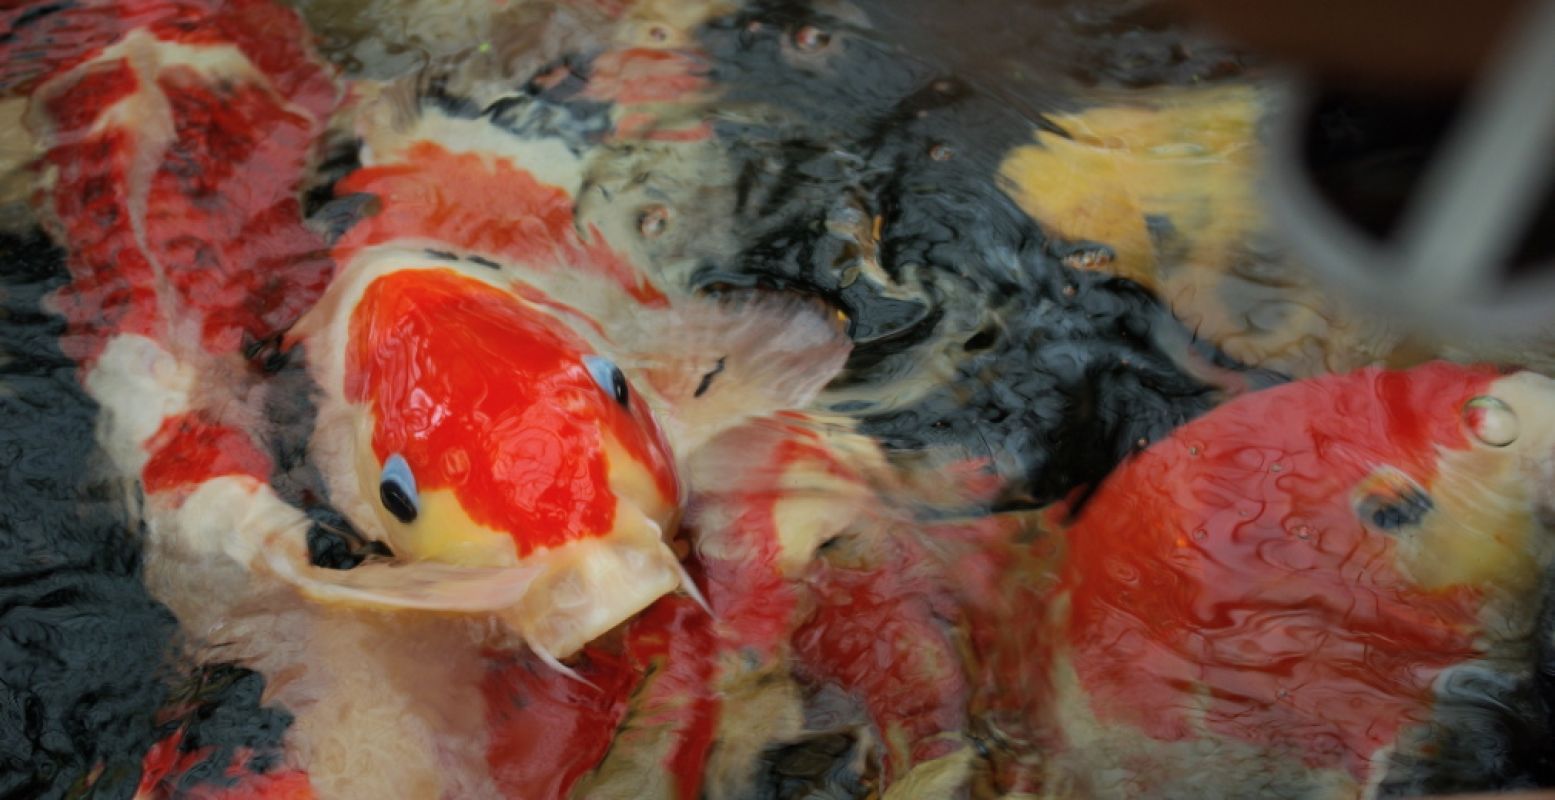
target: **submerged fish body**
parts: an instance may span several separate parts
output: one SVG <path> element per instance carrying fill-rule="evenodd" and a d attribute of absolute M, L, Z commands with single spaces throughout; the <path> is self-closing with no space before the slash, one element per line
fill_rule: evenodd
<path fill-rule="evenodd" d="M 336 195 L 372 210 L 346 229 L 331 249 L 341 271 L 330 291 L 292 334 L 299 343 L 327 354 L 310 360 L 325 395 L 316 429 L 313 458 L 328 476 L 371 476 L 357 486 L 332 484 L 329 491 L 349 514 L 379 507 L 377 476 L 399 454 L 415 475 L 431 475 L 428 524 L 381 519 L 392 551 L 412 559 L 473 568 L 439 575 L 441 601 L 388 586 L 405 580 L 406 568 L 380 569 L 383 602 L 429 608 L 475 600 L 481 592 L 509 593 L 538 568 L 540 606 L 503 615 L 541 652 L 563 658 L 681 584 L 683 573 L 663 541 L 696 475 L 692 455 L 720 433 L 781 410 L 804 406 L 840 366 L 848 347 L 838 326 L 808 303 L 778 299 L 711 300 L 657 284 L 652 270 L 573 215 L 583 167 L 565 122 L 572 111 L 524 93 L 494 100 L 480 112 L 446 96 L 425 97 L 400 84 L 355 87 L 357 103 L 349 116 L 362 143 L 361 166 L 336 184 Z M 446 309 L 411 292 L 366 339 L 356 318 L 364 298 L 385 280 L 424 267 L 468 281 L 465 291 L 446 291 Z M 524 330 L 525 324 L 485 325 L 467 310 L 483 293 L 544 324 L 545 332 Z M 342 430 L 370 424 L 372 453 L 332 444 Z M 361 584 L 377 566 L 369 564 L 340 576 L 349 596 L 371 600 Z M 497 407 L 526 392 L 514 415 Z M 451 330 L 451 319 L 470 319 L 463 330 Z M 452 490 L 445 503 L 435 496 L 440 486 Z M 536 373 L 536 359 L 555 365 Z"/>
<path fill-rule="evenodd" d="M 144 2 L 52 10 L 41 25 L 81 24 L 97 37 L 28 78 L 47 176 L 42 198 L 52 233 L 68 247 L 72 284 L 57 297 L 86 389 L 103 408 L 98 437 L 118 473 L 139 485 L 148 535 L 147 581 L 199 643 L 223 646 L 262 669 L 301 718 L 291 742 L 319 792 L 352 795 L 394 785 L 489 792 L 490 776 L 437 778 L 477 767 L 439 741 L 485 738 L 469 699 L 479 697 L 480 619 L 495 616 L 553 666 L 683 584 L 685 574 L 666 540 L 686 495 L 680 471 L 703 444 L 751 419 L 804 404 L 840 366 L 848 344 L 831 319 L 804 302 L 715 302 L 661 291 L 642 268 L 572 218 L 576 156 L 543 129 L 511 130 L 423 109 L 406 129 L 365 124 L 365 165 L 339 184 L 340 193 L 372 198 L 373 210 L 330 244 L 303 224 L 297 192 L 314 147 L 343 96 L 291 13 L 262 2 L 191 4 Z M 306 458 L 323 480 L 283 496 L 276 481 L 298 471 L 297 453 L 272 452 L 274 405 L 297 402 L 273 377 L 299 359 L 317 387 Z M 314 566 L 307 538 L 324 523 L 387 546 L 352 570 Z M 398 759 L 368 781 L 322 759 L 355 731 Z M 347 668 L 370 680 L 428 682 L 408 701 L 363 703 Z M 406 610 L 403 644 L 375 611 Z M 450 648 L 433 663 L 417 656 L 417 638 Z M 325 604 L 302 609 L 284 599 L 288 585 Z M 643 658 L 712 658 L 644 645 Z M 706 738 L 687 758 L 683 773 L 699 776 Z M 672 683 L 656 693 L 673 706 L 688 687 Z M 382 727 L 385 713 L 417 716 L 417 722 Z M 426 613 L 470 620 L 437 628 Z M 616 677 L 635 687 L 641 660 Z M 370 109 L 365 86 L 348 101 Z"/>
<path fill-rule="evenodd" d="M 1099 488 L 1064 532 L 1057 586 L 1043 599 L 1049 617 L 1026 668 L 1042 672 L 1028 715 L 1045 716 L 1055 754 L 1047 776 L 1052 787 L 1086 796 L 1200 796 L 1206 791 L 1269 796 L 1352 796 L 1372 791 L 1396 758 L 1430 751 L 1434 688 L 1455 670 L 1479 664 L 1516 671 L 1531 669 L 1535 591 L 1553 553 L 1540 511 L 1549 507 L 1555 472 L 1555 427 L 1547 416 L 1555 381 L 1528 373 L 1503 374 L 1488 368 L 1432 363 L 1403 372 L 1374 369 L 1318 378 L 1246 395 L 1187 425 L 1125 464 Z"/>

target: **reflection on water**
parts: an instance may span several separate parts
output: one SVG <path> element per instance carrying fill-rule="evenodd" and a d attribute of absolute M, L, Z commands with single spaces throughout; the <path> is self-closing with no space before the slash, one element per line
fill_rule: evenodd
<path fill-rule="evenodd" d="M 1153 3 L 1046 1 L 975 9 L 938 2 L 296 0 L 337 80 L 324 86 L 294 36 L 270 56 L 265 30 L 285 31 L 262 0 L 181 5 L 194 22 L 155 25 L 175 5 L 92 3 L 2 12 L 5 397 L 18 485 L 6 503 L 9 773 L 0 791 L 98 787 L 168 797 L 227 770 L 260 796 L 306 781 L 323 797 L 1352 797 L 1552 785 L 1542 664 L 1554 428 L 1548 381 L 1421 363 L 1441 354 L 1470 360 L 1487 350 L 1408 339 L 1327 295 L 1292 261 L 1258 210 L 1257 167 L 1268 94 L 1255 61 L 1189 32 Z M 346 350 L 350 282 L 415 260 L 506 289 L 566 331 L 554 349 L 600 352 L 620 368 L 522 385 L 547 421 L 455 420 L 471 448 L 439 447 L 436 464 L 395 485 L 400 511 L 375 512 L 388 453 L 353 449 L 356 433 L 404 417 L 419 431 L 458 409 L 522 394 L 478 367 L 451 390 L 436 378 L 457 357 L 430 325 Z M 173 317 L 136 329 L 176 357 L 114 363 L 137 389 L 199 386 L 184 399 L 209 415 L 198 430 L 252 438 L 266 469 L 249 469 L 301 527 L 249 562 L 226 537 L 245 517 L 242 492 L 179 514 L 197 488 L 172 496 L 113 443 L 133 392 L 99 378 L 96 338 L 120 334 L 122 312 Z M 510 504 L 515 493 L 568 511 L 618 494 L 699 593 L 672 592 L 680 573 L 600 572 L 599 550 L 554 567 L 524 608 L 496 607 L 516 570 L 482 503 Z M 661 426 L 683 485 L 675 494 L 623 466 L 634 460 L 618 439 L 599 439 L 610 478 L 564 495 L 547 482 L 583 463 L 600 410 L 590 379 L 617 396 L 633 426 Z M 408 380 L 388 411 L 352 416 L 332 406 L 329 366 L 340 349 L 381 358 L 405 348 Z M 664 596 L 549 658 L 549 624 Z M 194 436 L 153 463 L 181 476 L 220 466 L 227 453 Z M 471 463 L 510 470 L 524 489 L 459 500 Z M 489 353 L 532 354 L 532 329 L 493 324 Z M 141 523 L 152 527 L 143 572 L 126 546 Z M 276 27 L 201 22 L 238 10 Z M 104 502 L 73 503 L 82 472 Z M 123 662 L 108 685 L 81 665 Z M 71 56 L 120 41 L 100 65 Z M 77 280 L 74 305 L 40 298 Z M 197 307 L 200 337 L 175 323 Z"/>

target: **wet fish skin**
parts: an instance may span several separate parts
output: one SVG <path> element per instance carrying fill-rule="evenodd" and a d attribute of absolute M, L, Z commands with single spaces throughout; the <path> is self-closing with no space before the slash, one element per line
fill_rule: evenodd
<path fill-rule="evenodd" d="M 1223 791 L 1278 792 L 1260 782 L 1279 769 L 1281 787 L 1336 796 L 1521 784 L 1542 768 L 1506 738 L 1545 729 L 1533 675 L 1545 661 L 1537 604 L 1552 560 L 1547 532 L 1548 476 L 1555 450 L 1547 409 L 1555 381 L 1530 373 L 1435 362 L 1403 372 L 1370 368 L 1249 393 L 1197 419 L 1124 464 L 1071 521 L 1058 509 L 1044 544 L 1057 568 L 1058 583 L 1028 600 L 1044 616 L 1029 631 L 1028 649 L 993 653 L 1010 685 L 1029 689 L 994 701 L 998 720 L 1023 716 L 1053 755 L 1046 781 L 1106 795 L 1140 790 L 1173 797 L 1196 791 L 1195 772 L 1212 763 Z M 1486 407 L 1516 410 L 1482 428 L 1481 399 L 1505 400 Z M 1388 503 L 1401 504 L 1397 514 L 1376 515 Z"/>

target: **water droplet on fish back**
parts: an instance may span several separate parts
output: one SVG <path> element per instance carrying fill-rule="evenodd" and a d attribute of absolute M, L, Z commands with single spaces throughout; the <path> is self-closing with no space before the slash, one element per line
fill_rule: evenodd
<path fill-rule="evenodd" d="M 796 47 L 803 52 L 816 52 L 826 47 L 831 42 L 831 35 L 822 29 L 812 25 L 807 25 L 800 28 L 794 35 L 793 40 Z"/>
<path fill-rule="evenodd" d="M 662 205 L 653 205 L 645 208 L 639 213 L 638 224 L 640 234 L 647 239 L 655 239 L 662 235 L 669 224 L 671 213 L 669 209 Z"/>
<path fill-rule="evenodd" d="M 1519 421 L 1515 412 L 1504 402 L 1494 396 L 1480 396 L 1472 399 L 1464 405 L 1463 414 L 1464 423 L 1476 440 L 1493 447 L 1505 447 L 1515 441 L 1519 432 Z"/>

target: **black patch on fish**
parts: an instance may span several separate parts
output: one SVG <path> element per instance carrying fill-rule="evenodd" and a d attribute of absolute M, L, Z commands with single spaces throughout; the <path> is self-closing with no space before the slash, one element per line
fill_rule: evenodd
<path fill-rule="evenodd" d="M 769 748 L 760 757 L 754 784 L 745 796 L 753 800 L 785 800 L 789 798 L 861 798 L 869 795 L 869 785 L 854 767 L 859 743 L 856 735 L 848 731 L 815 733 L 801 740 Z"/>
<path fill-rule="evenodd" d="M 447 251 L 432 249 L 425 249 L 426 254 L 434 258 L 449 261 L 456 261 L 460 260 L 458 254 Z"/>
<path fill-rule="evenodd" d="M 0 351 L 6 358 L 0 371 L 0 513 L 0 797 L 63 797 L 86 786 L 89 775 L 102 770 L 89 795 L 127 797 L 135 792 L 144 753 L 177 725 L 187 725 L 186 735 L 225 764 L 240 748 L 274 754 L 290 718 L 283 711 L 261 707 L 258 690 L 213 695 L 198 713 L 159 727 L 155 715 L 178 702 L 169 687 L 189 682 L 172 656 L 177 629 L 173 616 L 147 593 L 141 578 L 140 534 L 127 518 L 118 480 L 105 480 L 93 433 L 99 409 L 78 387 L 76 365 L 58 350 L 64 321 L 40 308 L 42 297 L 67 282 L 62 253 L 37 230 L 24 235 L 0 234 Z M 252 688 L 262 684 L 260 676 L 240 667 L 224 667 Z"/>
<path fill-rule="evenodd" d="M 474 118 L 480 115 L 483 109 L 472 99 L 452 92 L 447 88 L 446 76 L 428 74 L 420 83 L 419 96 L 421 106 L 435 108 L 452 117 L 459 118 Z"/>
<path fill-rule="evenodd" d="M 577 99 L 585 90 L 592 71 L 592 59 L 580 53 L 568 53 L 551 62 L 541 66 L 523 86 L 523 91 L 530 96 L 552 102 L 566 103 Z M 554 76 L 560 73 L 562 77 L 557 81 Z"/>
<path fill-rule="evenodd" d="M 335 186 L 345 176 L 361 168 L 360 154 L 363 144 L 360 138 L 337 136 L 321 146 L 324 154 L 317 167 L 308 175 L 308 183 L 302 191 L 303 214 L 305 218 L 312 219 L 326 207 L 341 199 L 336 197 Z"/>
<path fill-rule="evenodd" d="M 308 458 L 308 450 L 319 411 L 314 397 L 319 390 L 307 368 L 306 345 L 299 345 L 293 349 L 295 357 L 267 380 L 265 416 L 271 427 L 266 442 L 273 464 L 270 485 L 279 498 L 297 507 L 305 509 L 327 504 L 327 494 L 322 476 Z"/>
<path fill-rule="evenodd" d="M 55 37 L 61 34 L 74 43 L 84 45 L 78 22 L 72 15 L 62 13 L 77 7 L 77 2 L 41 2 L 16 11 L 16 15 L 0 31 L 0 91 L 8 95 L 22 94 L 18 90 L 34 82 L 49 77 L 58 65 L 54 60 L 57 47 Z"/>
<path fill-rule="evenodd" d="M 336 198 L 318 207 L 315 213 L 306 219 L 306 225 L 330 243 L 337 241 L 349 230 L 360 221 L 375 214 L 381 206 L 380 200 L 376 195 L 365 193 L 355 193 Z"/>
<path fill-rule="evenodd" d="M 717 361 L 715 367 L 703 375 L 695 391 L 693 396 L 698 398 L 702 396 L 707 392 L 716 376 L 724 371 L 726 364 L 726 357 L 721 356 Z"/>
<path fill-rule="evenodd" d="M 41 3 L 25 9 L 13 20 L 9 30 L 0 35 L 0 42 L 9 42 L 14 35 L 16 31 L 37 23 L 50 15 L 54 14 L 76 5 L 74 2 L 54 2 L 52 3 Z"/>
<path fill-rule="evenodd" d="M 485 267 L 500 270 L 502 265 L 494 261 L 478 255 L 472 255 L 465 258 L 470 262 Z"/>
<path fill-rule="evenodd" d="M 1369 521 L 1378 528 L 1391 531 L 1399 529 L 1405 526 L 1418 524 L 1435 505 L 1429 496 L 1419 492 L 1411 492 L 1390 502 L 1381 503 L 1369 510 Z"/>
<path fill-rule="evenodd" d="M 1229 389 L 1192 375 L 1184 362 L 1191 355 L 1238 377 L 1248 387 L 1281 382 L 1284 376 L 1248 369 L 1184 330 L 1152 293 L 1128 280 L 1063 264 L 1069 246 L 1055 241 L 999 188 L 998 167 L 1010 148 L 1032 144 L 1034 129 L 1060 130 L 1039 113 L 1017 107 L 860 25 L 795 2 L 758 2 L 737 13 L 711 22 L 700 32 L 712 76 L 728 105 L 764 112 L 714 116 L 716 134 L 728 150 L 736 176 L 733 230 L 744 238 L 735 257 L 710 258 L 690 277 L 693 285 L 743 285 L 818 296 L 847 315 L 854 348 L 834 387 L 862 388 L 886 397 L 928 362 L 928 353 L 959 350 L 950 379 L 925 375 L 931 388 L 914 403 L 885 412 L 859 411 L 860 429 L 903 458 L 930 449 L 989 460 L 1006 485 L 995 508 L 1038 507 L 1098 482 L 1128 455 L 1216 405 Z M 797 54 L 792 39 L 808 25 L 830 34 L 823 54 Z M 1049 91 L 1035 101 L 1055 111 L 1077 107 Z M 994 319 L 1002 333 L 991 341 L 981 334 Z M 953 158 L 931 157 L 937 147 L 949 147 Z M 1189 342 L 1177 351 L 1162 342 Z M 859 270 L 865 258 L 879 270 Z"/>
<path fill-rule="evenodd" d="M 270 423 L 267 443 L 273 466 L 270 483 L 279 498 L 305 511 L 312 523 L 306 535 L 311 564 L 328 569 L 352 569 L 369 557 L 392 555 L 386 546 L 363 535 L 332 505 L 327 485 L 321 473 L 309 458 L 309 446 L 317 420 L 318 411 L 315 397 L 318 389 L 307 369 L 304 347 L 294 348 L 296 357 L 268 380 L 266 418 Z"/>
<path fill-rule="evenodd" d="M 554 139 L 563 142 L 575 154 L 581 155 L 585 150 L 601 142 L 611 131 L 610 105 L 592 101 L 577 100 L 561 103 L 526 95 L 520 95 L 498 100 L 487 107 L 484 114 L 494 126 L 520 138 L 533 140 Z"/>
<path fill-rule="evenodd" d="M 199 667 L 175 689 L 170 704 L 181 709 L 178 717 L 161 727 L 167 732 L 182 731 L 179 753 L 196 753 L 211 747 L 196 763 L 181 774 L 170 776 L 177 797 L 203 786 L 226 786 L 235 783 L 229 772 L 234 766 L 243 773 L 265 773 L 284 766 L 282 754 L 276 746 L 292 723 L 294 717 L 282 708 L 261 706 L 265 684 L 263 676 L 248 669 L 229 664 L 214 664 Z M 234 763 L 239 748 L 254 748 L 245 761 Z"/>
<path fill-rule="evenodd" d="M 1554 632 L 1547 602 L 1536 634 L 1542 641 L 1531 648 L 1538 654 L 1532 665 L 1514 660 L 1465 664 L 1450 670 L 1437 682 L 1428 725 L 1406 730 L 1400 747 L 1388 762 L 1376 796 L 1380 798 L 1442 797 L 1470 793 L 1497 793 L 1555 787 L 1555 756 L 1547 745 L 1554 734 L 1549 696 L 1544 690 L 1551 676 L 1547 641 Z"/>
<path fill-rule="evenodd" d="M 590 62 L 585 56 L 573 54 L 540 68 L 535 77 L 515 89 L 513 93 L 482 106 L 451 91 L 444 80 L 430 79 L 422 92 L 422 102 L 455 118 L 468 119 L 485 119 L 494 127 L 516 137 L 527 140 L 552 140 L 562 142 L 572 153 L 580 155 L 606 139 L 612 129 L 612 104 L 583 99 L 581 95 L 586 85 Z M 555 76 L 560 70 L 564 76 L 548 88 L 541 85 L 540 76 Z"/>
<path fill-rule="evenodd" d="M 326 569 L 347 570 L 357 567 L 370 557 L 390 558 L 393 554 L 384 543 L 367 539 L 361 534 L 335 508 L 319 505 L 308 509 L 307 514 L 313 522 L 307 534 L 307 544 L 312 565 Z"/>
<path fill-rule="evenodd" d="M 254 338 L 251 333 L 245 331 L 241 350 L 245 359 L 257 370 L 264 374 L 275 374 L 287 365 L 289 353 L 284 349 L 284 334 L 278 333 L 262 338 Z"/>

